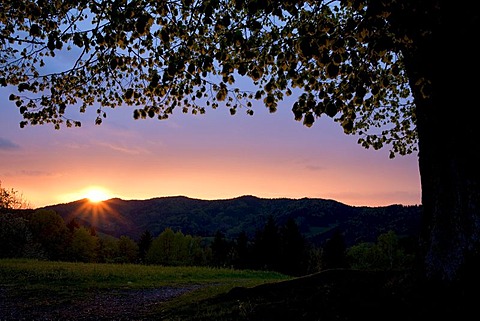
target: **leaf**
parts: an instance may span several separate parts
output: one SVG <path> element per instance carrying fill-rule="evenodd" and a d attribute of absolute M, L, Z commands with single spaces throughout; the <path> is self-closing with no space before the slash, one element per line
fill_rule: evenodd
<path fill-rule="evenodd" d="M 22 83 L 18 85 L 18 91 L 21 92 L 22 92 L 29 89 L 29 87 L 30 87 L 28 83 Z"/>
<path fill-rule="evenodd" d="M 125 94 L 125 98 L 128 100 L 130 100 L 132 97 L 134 92 L 133 89 L 130 88 L 126 90 Z"/>
<path fill-rule="evenodd" d="M 37 24 L 33 24 L 30 28 L 29 33 L 31 36 L 36 37 L 40 37 L 42 35 L 42 31 L 40 26 Z"/>
<path fill-rule="evenodd" d="M 83 47 L 84 43 L 83 44 L 83 40 L 79 33 L 75 33 L 73 37 L 73 41 L 75 45 L 79 47 Z"/>
<path fill-rule="evenodd" d="M 328 116 L 332 118 L 338 113 L 338 109 L 337 109 L 336 105 L 330 102 L 326 105 L 325 112 Z"/>
<path fill-rule="evenodd" d="M 138 109 L 135 109 L 133 115 L 134 119 L 137 120 L 140 118 L 140 113 Z"/>
<path fill-rule="evenodd" d="M 168 32 L 164 26 L 160 32 L 160 38 L 164 44 L 165 42 L 167 45 L 170 41 L 170 37 Z"/>
<path fill-rule="evenodd" d="M 149 15 L 141 15 L 137 20 L 137 21 L 135 25 L 136 30 L 140 35 L 144 35 L 145 34 L 149 31 L 151 26 L 153 22 L 153 18 Z"/>
<path fill-rule="evenodd" d="M 313 124 L 315 120 L 313 114 L 311 113 L 307 113 L 304 118 L 303 124 L 308 127 L 311 127 Z"/>
<path fill-rule="evenodd" d="M 340 70 L 338 65 L 337 67 L 337 65 L 333 63 L 329 63 L 327 66 L 327 74 L 329 78 L 334 78 L 338 76 Z"/>
<path fill-rule="evenodd" d="M 353 124 L 354 124 L 352 119 L 348 118 L 349 119 L 345 119 L 342 123 L 342 126 L 344 130 L 345 133 L 348 134 L 352 132 L 353 128 Z"/>

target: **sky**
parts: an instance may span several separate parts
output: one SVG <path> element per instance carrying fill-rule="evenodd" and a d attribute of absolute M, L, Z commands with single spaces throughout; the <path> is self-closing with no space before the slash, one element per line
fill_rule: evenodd
<path fill-rule="evenodd" d="M 102 198 L 143 199 L 179 195 L 201 199 L 227 199 L 245 195 L 252 195 L 264 198 L 315 198 L 332 199 L 352 206 L 384 206 L 392 204 L 415 205 L 421 203 L 420 183 L 417 154 L 388 158 L 388 148 L 377 151 L 371 149 L 367 150 L 357 144 L 358 137 L 345 135 L 339 125 L 326 116 L 319 119 L 309 128 L 294 120 L 291 110 L 292 102 L 281 102 L 276 113 L 271 113 L 263 106 L 254 106 L 255 115 L 249 116 L 243 108 L 232 117 L 227 108 L 210 109 L 203 115 L 183 114 L 179 109 L 167 120 L 147 119 L 134 121 L 132 108 L 121 106 L 107 111 L 107 117 L 101 125 L 95 125 L 95 107 L 81 115 L 73 106 L 67 108 L 67 116 L 81 120 L 83 127 L 56 130 L 50 125 L 27 126 L 21 130 L 18 123 L 23 119 L 14 104 L 8 100 L 9 88 L 0 88 L 0 179 L 2 187 L 16 190 L 35 208 L 78 200 L 90 196 L 93 188 L 103 191 Z"/>

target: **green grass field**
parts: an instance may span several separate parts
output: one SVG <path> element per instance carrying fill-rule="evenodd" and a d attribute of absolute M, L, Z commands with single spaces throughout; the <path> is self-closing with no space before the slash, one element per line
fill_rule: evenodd
<path fill-rule="evenodd" d="M 162 304 L 162 314 L 171 309 L 177 309 L 183 306 L 194 306 L 196 302 L 227 292 L 235 287 L 252 287 L 262 284 L 291 279 L 283 274 L 262 271 L 242 270 L 237 270 L 222 268 L 196 267 L 168 267 L 149 265 L 77 263 L 29 260 L 25 259 L 1 259 L 0 264 L 0 287 L 8 290 L 8 295 L 26 301 L 31 302 L 41 308 L 42 302 L 48 302 L 48 305 L 68 303 L 85 298 L 93 291 L 127 290 L 152 289 L 164 287 L 178 287 L 197 286 L 196 290 L 188 292 L 168 302 Z"/>
<path fill-rule="evenodd" d="M 471 302 L 472 297 L 469 293 L 454 295 L 447 290 L 426 287 L 407 271 L 395 272 L 334 269 L 297 278 L 292 278 L 276 273 L 257 271 L 243 271 L 202 267 L 173 267 L 109 264 L 90 264 L 7 259 L 0 261 L 0 321 L 37 320 L 87 320 L 116 321 L 120 320 L 151 321 L 252 321 L 297 320 L 307 321 L 330 320 L 344 321 L 351 320 L 392 321 L 445 319 L 468 320 L 472 311 L 477 311 L 477 301 Z M 168 297 L 167 301 L 154 297 L 153 304 L 142 305 L 145 299 L 144 294 L 168 291 L 181 289 L 180 294 Z"/>

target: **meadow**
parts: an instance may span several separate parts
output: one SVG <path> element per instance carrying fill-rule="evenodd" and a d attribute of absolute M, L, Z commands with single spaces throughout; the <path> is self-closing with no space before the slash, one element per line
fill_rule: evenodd
<path fill-rule="evenodd" d="M 23 259 L 1 259 L 0 264 L 0 321 L 26 317 L 22 314 L 35 315 L 39 312 L 66 317 L 60 310 L 68 310 L 67 306 L 73 304 L 77 308 L 71 309 L 79 317 L 82 313 L 78 302 L 93 302 L 93 297 L 102 298 L 99 293 L 114 294 L 119 298 L 127 293 L 132 293 L 139 297 L 129 297 L 130 313 L 136 309 L 134 305 L 155 289 L 184 289 L 161 304 L 152 304 L 138 313 L 145 314 L 135 316 L 136 320 L 158 319 L 154 315 L 171 315 L 168 310 L 194 306 L 198 302 L 227 292 L 236 287 L 248 288 L 263 284 L 286 280 L 291 278 L 278 273 L 248 270 L 237 270 L 225 268 L 193 267 L 167 267 L 155 265 L 117 264 L 60 262 Z M 98 320 L 106 320 L 113 314 L 102 311 L 90 311 L 89 315 Z M 115 309 L 115 297 L 108 296 L 109 303 L 98 309 Z M 124 315 L 126 320 L 133 316 Z M 113 319 L 119 320 L 119 316 L 117 315 Z M 125 305 L 124 300 L 119 303 Z M 85 315 L 82 320 L 88 319 Z M 69 316 L 74 321 L 74 316 Z"/>

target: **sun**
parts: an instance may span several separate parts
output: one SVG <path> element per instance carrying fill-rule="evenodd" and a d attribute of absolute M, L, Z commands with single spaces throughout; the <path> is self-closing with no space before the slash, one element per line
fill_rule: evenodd
<path fill-rule="evenodd" d="M 91 202 L 96 203 L 104 201 L 110 198 L 111 197 L 109 192 L 105 189 L 101 187 L 95 187 L 90 187 L 85 190 L 84 197 L 88 199 Z"/>

